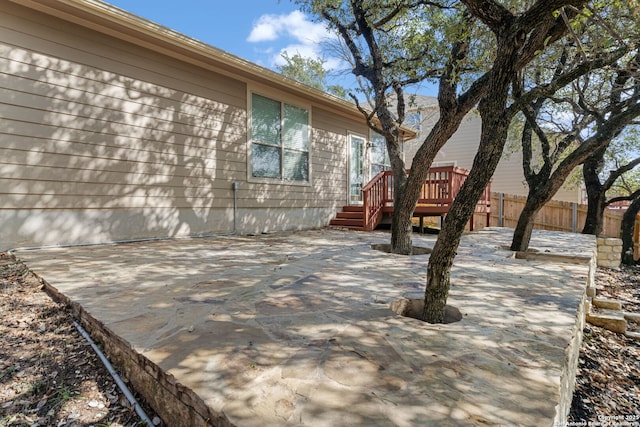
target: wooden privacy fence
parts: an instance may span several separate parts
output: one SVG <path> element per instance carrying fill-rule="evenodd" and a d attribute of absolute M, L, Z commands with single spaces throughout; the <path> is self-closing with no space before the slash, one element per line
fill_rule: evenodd
<path fill-rule="evenodd" d="M 572 232 L 581 232 L 585 222 L 587 209 L 587 205 L 568 202 L 556 201 L 552 200 L 545 205 L 534 219 L 534 228 L 539 229 Z M 526 196 L 509 195 L 501 193 L 492 193 L 492 202 L 491 225 L 515 228 L 520 214 L 525 204 Z M 623 210 L 606 209 L 604 217 L 603 236 L 619 238 L 622 219 L 624 212 Z M 636 243 L 638 242 L 636 233 Z"/>
<path fill-rule="evenodd" d="M 580 233 L 586 220 L 587 205 L 568 202 L 554 201 L 552 200 L 545 205 L 534 219 L 534 228 L 539 229 Z M 520 214 L 526 202 L 526 196 L 509 195 L 501 193 L 491 193 L 491 203 L 492 207 L 490 222 L 491 226 L 498 226 L 515 228 Z M 624 209 L 606 209 L 604 214 L 603 237 L 620 238 L 621 224 L 624 213 Z M 640 259 L 640 214 L 638 214 L 635 221 L 634 236 L 634 260 Z"/>
<path fill-rule="evenodd" d="M 552 200 L 546 204 L 536 216 L 534 222 L 534 228 L 548 230 L 581 233 L 586 219 L 587 205 L 568 202 L 556 201 Z M 521 212 L 526 202 L 526 196 L 518 196 L 492 192 L 491 196 L 490 225 L 502 227 L 515 228 Z M 620 232 L 624 209 L 606 209 L 604 214 L 603 237 L 620 238 Z M 634 260 L 640 259 L 640 213 L 636 218 L 634 232 Z M 476 218 L 475 225 L 479 230 L 485 226 L 483 218 Z"/>

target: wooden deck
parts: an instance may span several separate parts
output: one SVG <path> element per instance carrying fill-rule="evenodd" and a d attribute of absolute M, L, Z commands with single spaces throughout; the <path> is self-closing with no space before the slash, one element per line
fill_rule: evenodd
<path fill-rule="evenodd" d="M 331 225 L 364 231 L 372 231 L 379 225 L 385 214 L 393 215 L 393 207 L 394 193 L 393 176 L 391 171 L 384 171 L 375 176 L 367 185 L 362 188 L 363 198 L 363 205 L 345 206 L 330 223 Z M 453 166 L 431 167 L 421 190 L 420 197 L 416 205 L 413 216 L 422 219 L 429 216 L 445 217 L 469 173 L 467 170 Z M 486 215 L 488 225 L 491 209 L 490 184 L 485 190 L 476 207 L 475 213 L 481 213 Z M 471 222 L 471 229 L 473 229 L 473 216 Z"/>

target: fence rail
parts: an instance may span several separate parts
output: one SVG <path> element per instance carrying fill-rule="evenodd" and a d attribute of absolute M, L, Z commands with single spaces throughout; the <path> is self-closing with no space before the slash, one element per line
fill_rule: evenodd
<path fill-rule="evenodd" d="M 581 232 L 586 219 L 587 205 L 553 200 L 545 205 L 536 216 L 534 222 L 534 228 L 547 230 L 573 232 Z M 498 208 L 492 211 L 491 224 L 506 227 L 515 228 L 520 214 L 526 202 L 526 196 L 518 196 L 499 193 L 492 193 L 492 204 Z M 607 209 L 604 215 L 603 236 L 619 238 L 622 219 L 624 211 Z"/>

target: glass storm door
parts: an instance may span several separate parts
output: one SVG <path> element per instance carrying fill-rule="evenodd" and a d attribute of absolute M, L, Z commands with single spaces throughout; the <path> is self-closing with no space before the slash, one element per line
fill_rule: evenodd
<path fill-rule="evenodd" d="M 362 203 L 362 188 L 365 183 L 365 167 L 364 169 L 365 160 L 364 156 L 365 154 L 366 142 L 364 138 L 354 135 L 350 135 L 350 163 L 349 186 L 349 204 L 358 204 Z"/>

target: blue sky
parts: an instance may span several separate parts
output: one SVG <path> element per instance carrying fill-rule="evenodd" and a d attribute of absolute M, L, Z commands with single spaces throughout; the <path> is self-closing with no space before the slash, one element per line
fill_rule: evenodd
<path fill-rule="evenodd" d="M 354 87 L 355 79 L 342 62 L 325 54 L 323 47 L 329 39 L 337 37 L 328 32 L 324 25 L 313 21 L 311 17 L 301 12 L 292 0 L 236 0 L 222 1 L 200 0 L 105 0 L 110 4 L 250 61 L 271 69 L 275 69 L 275 65 L 282 60 L 281 53 L 285 51 L 292 55 L 298 53 L 307 57 L 326 59 L 325 67 L 331 72 L 332 83 L 347 87 Z M 426 95 L 435 95 L 434 86 L 424 83 L 417 92 Z"/>
<path fill-rule="evenodd" d="M 329 34 L 321 24 L 312 22 L 310 18 L 301 12 L 291 0 L 238 0 L 222 1 L 200 0 L 107 0 L 108 3 L 243 58 L 271 69 L 284 49 L 292 54 L 298 52 L 303 55 L 317 57 L 323 54 L 318 43 Z"/>

